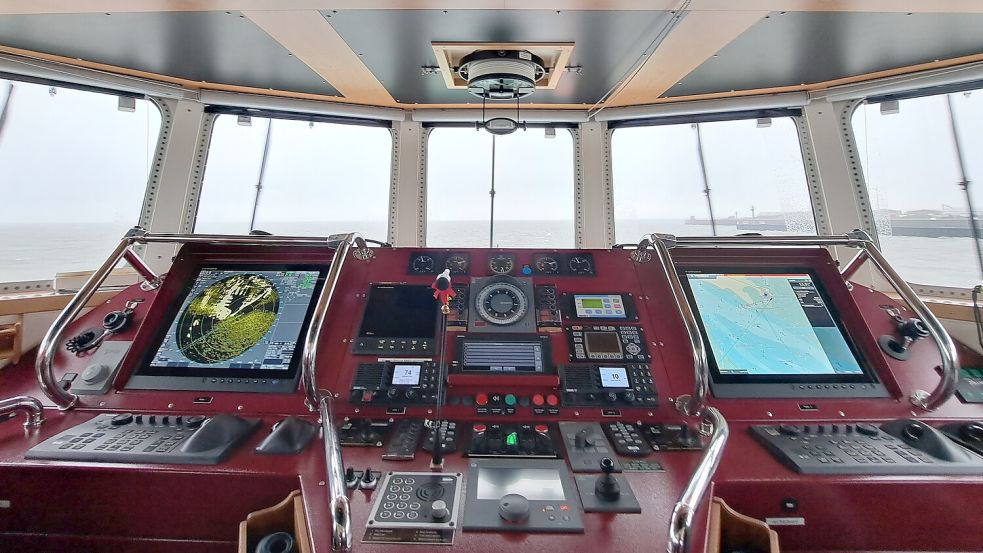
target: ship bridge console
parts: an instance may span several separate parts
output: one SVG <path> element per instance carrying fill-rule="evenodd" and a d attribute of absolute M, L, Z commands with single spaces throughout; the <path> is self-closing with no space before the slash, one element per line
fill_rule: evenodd
<path fill-rule="evenodd" d="M 19 396 L 44 396 L 1 403 L 3 412 L 18 407 L 33 414 L 26 425 L 0 424 L 0 551 L 423 551 L 440 546 L 469 551 L 767 551 L 772 539 L 787 551 L 980 550 L 976 519 L 955 506 L 973 506 L 983 489 L 983 429 L 978 397 L 956 386 L 959 368 L 955 346 L 940 324 L 864 236 L 692 238 L 652 235 L 630 248 L 606 250 L 447 249 L 370 247 L 356 235 L 322 238 L 148 234 L 135 229 L 54 322 L 35 358 L 4 370 L 4 386 Z M 122 258 L 133 262 L 147 279 L 79 316 L 106 275 Z M 154 242 L 182 243 L 170 272 L 158 278 L 131 253 L 135 245 Z M 726 509 L 771 525 L 764 542 L 740 539 L 720 510 Z M 859 278 L 872 272 L 896 286 L 895 297 L 873 290 Z M 832 246 L 858 254 L 848 262 L 837 263 Z M 267 509 L 287 497 L 285 514 Z"/>

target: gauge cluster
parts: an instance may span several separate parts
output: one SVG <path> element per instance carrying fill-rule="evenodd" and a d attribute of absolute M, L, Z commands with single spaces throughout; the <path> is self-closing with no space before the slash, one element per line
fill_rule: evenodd
<path fill-rule="evenodd" d="M 452 275 L 470 275 L 471 261 L 471 256 L 469 252 L 463 252 L 449 251 L 445 252 L 429 251 L 424 252 L 416 251 L 411 254 L 406 274 L 413 275 L 435 275 L 441 273 L 445 269 L 450 269 Z"/>
<path fill-rule="evenodd" d="M 533 255 L 532 268 L 534 274 L 543 275 L 570 276 L 596 276 L 593 254 L 587 252 L 566 254 L 549 252 L 551 253 L 538 253 Z"/>
<path fill-rule="evenodd" d="M 506 275 L 521 276 L 539 275 L 558 276 L 597 276 L 593 255 L 588 252 L 563 253 L 555 252 L 537 252 L 521 260 L 512 252 L 493 251 L 483 255 L 483 261 L 479 259 L 472 260 L 471 252 L 450 250 L 442 251 L 415 251 L 411 253 L 407 269 L 407 275 L 437 275 L 445 269 L 450 269 L 452 275 Z"/>

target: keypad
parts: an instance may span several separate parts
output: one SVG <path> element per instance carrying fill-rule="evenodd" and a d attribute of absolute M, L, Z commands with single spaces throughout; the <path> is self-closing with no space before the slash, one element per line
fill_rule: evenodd
<path fill-rule="evenodd" d="M 621 421 L 604 424 L 602 426 L 613 446 L 619 455 L 635 457 L 640 457 L 645 456 L 651 453 L 652 449 L 649 443 L 642 435 L 641 429 L 633 424 L 627 424 Z"/>

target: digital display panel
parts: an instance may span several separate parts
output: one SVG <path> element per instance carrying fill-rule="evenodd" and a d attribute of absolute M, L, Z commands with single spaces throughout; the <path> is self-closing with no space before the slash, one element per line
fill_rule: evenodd
<path fill-rule="evenodd" d="M 623 367 L 599 367 L 598 369 L 601 380 L 601 384 L 603 388 L 628 388 L 630 385 L 626 369 Z"/>
<path fill-rule="evenodd" d="M 622 350 L 621 341 L 618 333 L 611 331 L 605 331 L 603 332 L 585 332 L 585 343 L 588 354 L 610 354 L 622 357 Z"/>
<path fill-rule="evenodd" d="M 627 319 L 627 313 L 624 300 L 620 294 L 574 294 L 573 298 L 573 302 L 576 318 L 583 319 Z"/>
<path fill-rule="evenodd" d="M 723 377 L 741 377 L 755 379 L 818 381 L 837 381 L 854 377 L 865 377 L 864 371 L 811 275 L 804 273 L 782 274 L 686 273 L 687 281 L 711 351 L 714 370 Z"/>
<path fill-rule="evenodd" d="M 367 304 L 359 332 L 359 337 L 400 338 L 435 338 L 439 303 L 433 298 L 433 290 L 427 285 L 400 285 L 376 284 L 370 288 Z"/>
<path fill-rule="evenodd" d="M 398 385 L 415 386 L 419 385 L 421 369 L 420 365 L 414 365 L 396 364 L 394 368 L 391 385 Z"/>
<path fill-rule="evenodd" d="M 476 490 L 476 498 L 480 500 L 499 500 L 504 496 L 510 494 L 519 494 L 532 501 L 557 501 L 566 499 L 563 489 L 559 471 L 555 469 L 545 469 L 482 467 L 478 470 L 478 478 Z"/>
<path fill-rule="evenodd" d="M 462 366 L 464 371 L 497 372 L 513 372 L 542 373 L 544 369 L 544 351 L 542 342 L 476 340 L 463 342 Z"/>
<path fill-rule="evenodd" d="M 200 269 L 169 326 L 149 364 L 148 371 L 164 370 L 171 374 L 211 374 L 215 371 L 256 371 L 273 375 L 291 370 L 299 356 L 299 343 L 319 282 L 320 270 L 245 269 L 215 266 Z"/>

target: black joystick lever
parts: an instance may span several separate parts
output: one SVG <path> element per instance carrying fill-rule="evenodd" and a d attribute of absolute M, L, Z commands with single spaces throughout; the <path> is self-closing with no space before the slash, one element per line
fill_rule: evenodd
<path fill-rule="evenodd" d="M 895 336 L 884 335 L 879 338 L 878 342 L 882 350 L 890 356 L 899 360 L 906 360 L 910 357 L 910 353 L 909 349 L 911 344 L 930 335 L 929 331 L 924 322 L 916 318 L 903 319 L 896 310 L 892 310 L 891 314 L 895 321 L 897 326 L 898 332 L 901 337 L 901 341 L 898 341 Z"/>
<path fill-rule="evenodd" d="M 360 489 L 367 490 L 373 490 L 377 487 L 378 480 L 370 467 L 366 467 L 366 468 L 362 475 L 358 485 Z"/>
<path fill-rule="evenodd" d="M 575 436 L 575 449 L 585 449 L 592 445 L 589 439 L 589 431 L 586 427 L 578 432 Z M 602 471 L 603 469 L 603 461 L 605 460 L 611 463 L 613 468 L 613 462 L 607 458 L 602 459 Z"/>
<path fill-rule="evenodd" d="M 597 478 L 595 485 L 595 493 L 599 499 L 607 501 L 616 501 L 620 498 L 621 492 L 619 484 L 612 474 L 614 470 L 614 461 L 610 458 L 606 457 L 601 459 L 600 464 L 600 468 L 603 474 Z"/>

